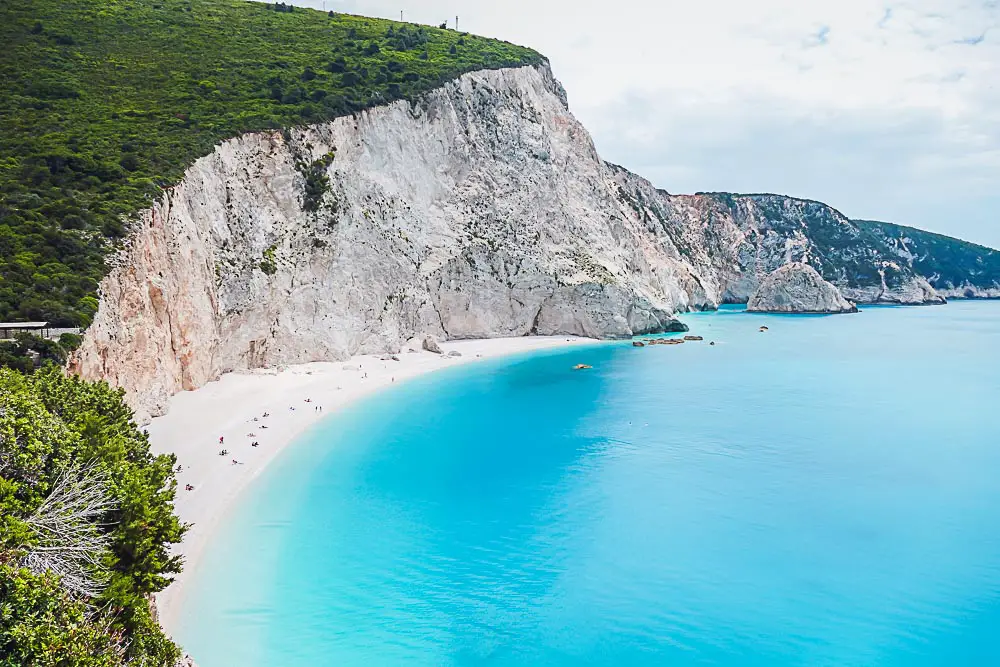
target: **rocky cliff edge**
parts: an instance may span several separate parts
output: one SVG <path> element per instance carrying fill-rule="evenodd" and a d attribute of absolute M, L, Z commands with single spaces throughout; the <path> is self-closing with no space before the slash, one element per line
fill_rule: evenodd
<path fill-rule="evenodd" d="M 201 386 L 224 372 L 398 350 L 403 342 L 421 332 L 451 339 L 546 334 L 621 337 L 681 328 L 673 311 L 717 305 L 664 229 L 651 228 L 622 202 L 613 173 L 600 159 L 587 132 L 568 111 L 564 91 L 545 66 L 470 73 L 427 95 L 420 103 L 399 102 L 317 126 L 243 136 L 223 143 L 187 171 L 184 179 L 142 215 L 115 267 L 101 285 L 101 306 L 72 365 L 78 373 L 124 387 L 140 421 L 161 413 L 170 395 Z"/>

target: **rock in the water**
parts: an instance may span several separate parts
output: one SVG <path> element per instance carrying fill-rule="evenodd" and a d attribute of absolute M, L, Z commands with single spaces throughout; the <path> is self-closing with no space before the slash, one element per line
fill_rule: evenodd
<path fill-rule="evenodd" d="M 686 341 L 701 341 L 705 339 L 701 336 L 693 335 L 689 335 L 684 337 L 685 342 Z"/>
<path fill-rule="evenodd" d="M 768 275 L 754 294 L 749 298 L 747 310 L 757 312 L 794 313 L 848 313 L 857 312 L 856 306 L 847 300 L 833 284 L 823 279 L 815 269 L 805 263 L 793 262 L 779 268 Z"/>
<path fill-rule="evenodd" d="M 633 341 L 632 343 L 633 347 L 644 347 L 645 345 L 646 344 L 640 341 Z"/>
<path fill-rule="evenodd" d="M 432 336 L 426 336 L 423 340 L 421 345 L 424 350 L 434 353 L 438 354 L 442 354 L 442 350 L 436 338 Z"/>

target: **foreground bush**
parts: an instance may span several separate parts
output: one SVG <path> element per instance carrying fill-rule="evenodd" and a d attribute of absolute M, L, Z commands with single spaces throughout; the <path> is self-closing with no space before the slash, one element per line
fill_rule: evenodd
<path fill-rule="evenodd" d="M 0 368 L 0 667 L 140 665 L 159 666 L 172 664 L 179 652 L 154 621 L 147 596 L 164 588 L 182 565 L 169 551 L 170 544 L 179 542 L 184 530 L 172 509 L 175 495 L 174 456 L 152 456 L 146 436 L 138 430 L 120 392 L 103 383 L 86 383 L 50 366 L 30 375 Z"/>

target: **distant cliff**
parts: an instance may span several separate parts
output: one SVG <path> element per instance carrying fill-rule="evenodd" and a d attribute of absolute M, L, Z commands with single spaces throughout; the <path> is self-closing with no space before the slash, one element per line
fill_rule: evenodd
<path fill-rule="evenodd" d="M 928 279 L 929 283 L 941 294 L 949 298 L 1000 298 L 1000 251 L 950 237 L 890 223 L 871 221 L 854 221 L 860 228 L 867 231 L 896 256 L 897 260 Z"/>
<path fill-rule="evenodd" d="M 903 262 L 892 248 L 830 206 L 819 202 L 772 194 L 699 193 L 694 195 L 672 195 L 617 166 L 614 170 L 620 187 L 620 197 L 648 224 L 663 229 L 692 265 L 701 285 L 712 300 L 725 303 L 746 303 L 765 277 L 784 264 L 800 261 L 815 268 L 823 278 L 837 286 L 845 297 L 857 303 L 891 303 L 912 305 L 945 302 L 920 272 Z"/>

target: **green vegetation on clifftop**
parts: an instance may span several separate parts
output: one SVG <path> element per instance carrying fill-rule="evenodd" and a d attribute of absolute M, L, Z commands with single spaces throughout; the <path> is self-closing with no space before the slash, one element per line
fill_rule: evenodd
<path fill-rule="evenodd" d="M 86 326 L 97 309 L 97 284 L 105 273 L 105 258 L 126 232 L 128 218 L 148 206 L 163 189 L 179 181 L 188 166 L 222 140 L 247 132 L 319 122 L 398 99 L 413 99 L 469 71 L 541 63 L 542 57 L 529 49 L 453 31 L 376 19 L 234 0 L 37 0 L 0 3 L 0 125 L 0 320 L 45 320 L 63 326 Z"/>
<path fill-rule="evenodd" d="M 951 237 L 891 223 L 873 221 L 855 220 L 855 224 L 875 236 L 892 249 L 898 260 L 910 266 L 919 274 L 927 277 L 932 286 L 939 289 L 961 291 L 963 296 L 974 296 L 977 289 L 1000 289 L 1000 251 Z"/>

